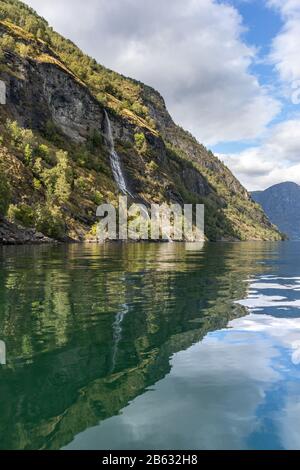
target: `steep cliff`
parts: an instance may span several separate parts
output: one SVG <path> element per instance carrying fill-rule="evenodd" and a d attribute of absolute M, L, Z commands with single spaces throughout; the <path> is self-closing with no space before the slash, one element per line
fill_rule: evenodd
<path fill-rule="evenodd" d="M 7 104 L 0 107 L 0 188 L 10 188 L 3 191 L 0 211 L 12 221 L 37 230 L 52 238 L 81 240 L 92 236 L 97 204 L 106 201 L 116 202 L 120 188 L 116 183 L 116 176 L 113 170 L 108 135 L 108 119 L 118 158 L 128 189 L 134 200 L 148 203 L 155 202 L 204 203 L 206 210 L 206 235 L 210 240 L 231 239 L 280 239 L 281 235 L 233 175 L 216 157 L 189 134 L 174 123 L 167 110 L 163 99 L 157 92 L 149 87 L 108 70 L 83 54 L 74 44 L 58 35 L 32 10 L 17 0 L 0 0 L 0 79 L 5 82 L 7 90 Z"/>

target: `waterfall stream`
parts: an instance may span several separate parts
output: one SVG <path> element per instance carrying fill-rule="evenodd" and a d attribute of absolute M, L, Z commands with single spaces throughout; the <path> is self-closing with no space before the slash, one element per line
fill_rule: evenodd
<path fill-rule="evenodd" d="M 132 196 L 128 189 L 123 172 L 121 166 L 120 158 L 115 149 L 114 140 L 112 132 L 111 123 L 106 110 L 104 110 L 106 122 L 107 130 L 107 139 L 109 143 L 110 149 L 110 158 L 111 166 L 114 178 L 121 192 L 128 195 Z"/>
<path fill-rule="evenodd" d="M 115 149 L 114 139 L 110 120 L 106 110 L 104 110 L 107 130 L 106 137 L 109 144 L 110 156 L 110 161 L 113 174 L 115 180 L 120 191 L 125 195 L 127 195 L 134 199 L 134 197 L 129 190 L 126 183 L 125 178 L 122 171 L 120 158 L 118 154 Z M 148 221 L 149 215 L 147 209 L 141 205 L 141 211 L 145 216 Z M 120 316 L 120 325 L 122 322 L 124 317 Z M 169 236 L 167 241 L 172 242 L 172 240 Z"/>
<path fill-rule="evenodd" d="M 129 310 L 127 305 L 125 303 L 123 306 L 123 310 L 116 315 L 115 321 L 113 324 L 113 339 L 114 343 L 113 347 L 112 362 L 111 372 L 114 372 L 116 366 L 117 356 L 119 348 L 119 344 L 122 338 L 122 332 L 123 330 L 122 325 L 125 317 Z"/>

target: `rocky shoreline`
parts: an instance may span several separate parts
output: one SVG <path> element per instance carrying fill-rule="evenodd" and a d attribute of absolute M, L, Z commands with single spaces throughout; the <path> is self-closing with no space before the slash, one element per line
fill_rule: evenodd
<path fill-rule="evenodd" d="M 33 229 L 27 229 L 19 225 L 14 224 L 4 219 L 0 220 L 0 245 L 14 245 L 35 244 L 56 243 L 56 241 Z"/>

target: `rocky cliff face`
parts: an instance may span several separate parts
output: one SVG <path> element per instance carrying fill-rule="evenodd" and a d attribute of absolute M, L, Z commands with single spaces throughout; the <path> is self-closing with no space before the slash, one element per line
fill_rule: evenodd
<path fill-rule="evenodd" d="M 1 75 L 7 86 L 7 108 L 12 117 L 17 120 L 21 126 L 41 133 L 46 127 L 48 121 L 50 120 L 70 139 L 77 143 L 84 143 L 92 130 L 103 128 L 104 114 L 98 103 L 84 86 L 76 81 L 73 77 L 54 64 L 47 63 L 43 64 L 24 58 L 23 59 L 12 53 L 7 53 L 5 57 L 6 63 L 10 70 Z M 11 69 L 15 71 L 14 75 L 10 74 Z"/>
<path fill-rule="evenodd" d="M 68 152 L 69 166 L 72 173 L 68 198 L 61 203 L 55 202 L 55 207 L 63 220 L 65 236 L 79 240 L 87 237 L 95 221 L 96 208 L 100 201 L 116 201 L 118 194 L 118 188 L 114 180 L 110 164 L 105 117 L 105 108 L 109 116 L 116 147 L 127 182 L 134 199 L 148 203 L 155 202 L 204 203 L 206 207 L 206 234 L 209 239 L 277 239 L 281 236 L 268 220 L 258 205 L 253 202 L 248 193 L 220 161 L 188 133 L 175 125 L 166 108 L 163 98 L 153 89 L 110 72 L 94 63 L 93 84 L 75 71 L 76 66 L 69 67 L 66 54 L 55 50 L 49 38 L 42 40 L 15 25 L 20 2 L 12 2 L 15 6 L 14 15 L 5 8 L 8 2 L 1 1 L 0 6 L 8 17 L 0 21 L 0 47 L 2 47 L 0 77 L 7 85 L 7 106 L 0 106 L 0 131 L 2 135 L 0 153 L 0 164 L 5 168 L 13 167 L 14 178 L 7 172 L 11 188 L 11 203 L 15 207 L 25 204 L 34 210 L 38 201 L 49 204 L 49 180 L 43 176 L 58 162 L 55 154 L 60 151 Z M 30 159 L 19 141 L 13 143 L 6 122 L 16 121 L 19 127 L 32 130 L 36 142 Z M 101 97 L 97 91 L 103 86 L 99 73 L 108 83 Z M 122 89 L 114 92 L 109 81 L 111 77 Z M 129 89 L 134 101 L 130 106 L 124 98 Z M 46 157 L 39 149 L 42 145 L 48 148 Z"/>
<path fill-rule="evenodd" d="M 290 240 L 300 240 L 300 186 L 291 182 L 286 182 L 271 187 L 264 191 L 253 192 L 252 195 L 255 201 L 261 205 L 272 222 L 278 226 L 280 230 L 288 236 Z"/>
<path fill-rule="evenodd" d="M 4 219 L 0 219 L 0 240 L 3 245 L 14 245 L 23 244 L 21 245 L 30 244 L 39 244 L 52 243 L 55 241 L 51 239 L 38 232 L 34 229 L 28 229 L 21 227 L 16 224 L 11 223 Z"/>

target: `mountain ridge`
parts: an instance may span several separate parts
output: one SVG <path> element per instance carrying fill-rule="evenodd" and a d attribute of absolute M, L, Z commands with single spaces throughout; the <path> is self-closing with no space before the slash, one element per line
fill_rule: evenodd
<path fill-rule="evenodd" d="M 290 182 L 283 182 L 272 186 L 263 191 L 256 191 L 252 192 L 252 196 L 255 201 L 261 205 L 272 222 L 284 233 L 292 240 L 299 241 L 300 239 L 300 186 L 296 183 L 288 181 Z"/>

